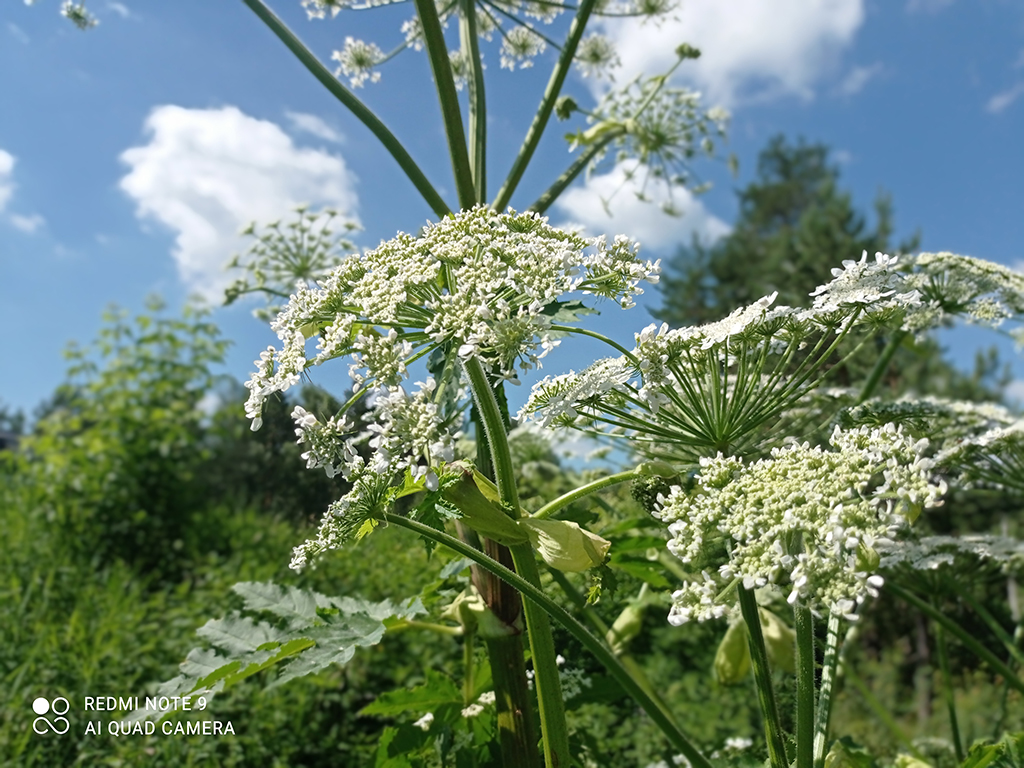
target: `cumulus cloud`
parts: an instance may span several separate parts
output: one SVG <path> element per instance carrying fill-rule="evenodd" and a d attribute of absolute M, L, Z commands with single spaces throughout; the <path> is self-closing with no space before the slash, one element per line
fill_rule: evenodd
<path fill-rule="evenodd" d="M 1024 95 L 1024 82 L 1020 82 L 1011 88 L 1001 92 L 991 97 L 986 106 L 987 111 L 994 114 L 999 114 L 1012 104 L 1022 95 Z"/>
<path fill-rule="evenodd" d="M 668 185 L 664 180 L 650 179 L 645 192 L 650 201 L 643 201 L 637 198 L 635 182 L 627 181 L 625 165 L 620 164 L 607 174 L 591 176 L 584 185 L 570 188 L 554 204 L 565 219 L 563 227 L 579 226 L 588 235 L 609 235 L 624 234 L 639 241 L 645 250 L 659 251 L 679 243 L 688 243 L 694 234 L 707 243 L 729 233 L 729 226 L 709 212 L 687 189 L 673 187 L 671 202 L 681 216 L 666 215 L 661 206 L 670 202 Z"/>
<path fill-rule="evenodd" d="M 306 113 L 299 113 L 287 111 L 286 116 L 295 131 L 304 132 L 333 143 L 343 143 L 343 136 L 318 116 Z"/>
<path fill-rule="evenodd" d="M 45 219 L 40 214 L 34 214 L 25 216 L 16 214 L 11 214 L 10 219 L 11 224 L 16 228 L 21 231 L 29 234 L 33 233 L 41 226 L 45 223 Z"/>
<path fill-rule="evenodd" d="M 666 70 L 675 61 L 673 51 L 683 40 L 703 50 L 700 60 L 686 62 L 677 72 L 705 91 L 712 102 L 730 106 L 743 101 L 762 100 L 782 95 L 813 96 L 813 87 L 822 75 L 835 70 L 841 52 L 850 45 L 865 16 L 863 0 L 732 0 L 726 3 L 715 0 L 689 0 L 659 26 L 633 19 L 604 20 L 605 33 L 614 40 L 622 60 L 621 78 L 626 81 L 642 71 L 652 75 Z"/>
<path fill-rule="evenodd" d="M 882 73 L 884 68 L 881 63 L 876 63 L 869 66 L 862 66 L 854 67 L 841 82 L 839 86 L 839 91 L 842 95 L 849 96 L 855 95 L 864 89 L 865 86 L 873 79 Z"/>
<path fill-rule="evenodd" d="M 358 200 L 354 190 L 355 178 L 341 157 L 319 150 L 297 147 L 278 124 L 248 116 L 235 107 L 195 110 L 167 104 L 154 109 L 144 123 L 149 143 L 126 150 L 120 158 L 131 169 L 120 181 L 121 188 L 135 201 L 138 218 L 157 220 L 177 234 L 172 252 L 182 280 L 192 289 L 216 299 L 231 278 L 222 270 L 229 257 L 243 246 L 237 232 L 250 221 L 267 221 L 285 216 L 290 208 L 300 203 L 334 206 L 354 219 Z"/>

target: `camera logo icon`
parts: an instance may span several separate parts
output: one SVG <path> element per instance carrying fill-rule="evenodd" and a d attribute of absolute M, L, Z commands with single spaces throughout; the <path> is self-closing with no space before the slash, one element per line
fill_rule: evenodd
<path fill-rule="evenodd" d="M 42 696 L 33 701 L 32 708 L 37 716 L 32 725 L 33 731 L 39 735 L 44 735 L 51 731 L 59 735 L 66 734 L 70 728 L 69 720 L 64 715 L 70 710 L 70 705 L 67 699 L 63 697 L 57 697 L 50 701 Z M 52 721 L 45 716 L 49 713 L 55 716 Z"/>

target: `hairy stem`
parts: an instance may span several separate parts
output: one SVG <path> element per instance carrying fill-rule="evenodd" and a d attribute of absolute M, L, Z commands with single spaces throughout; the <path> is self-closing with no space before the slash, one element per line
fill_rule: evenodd
<path fill-rule="evenodd" d="M 536 725 L 526 678 L 521 635 L 511 635 L 506 637 L 490 638 L 484 640 L 490 662 L 496 700 L 497 725 L 502 764 L 508 768 L 539 768 L 542 764 L 537 745 Z"/>
<path fill-rule="evenodd" d="M 535 519 L 546 519 L 567 506 L 599 490 L 628 481 L 638 476 L 635 469 L 609 475 L 593 481 L 565 494 L 546 504 L 530 516 Z"/>
<path fill-rule="evenodd" d="M 480 203 L 486 202 L 486 105 L 483 70 L 479 46 L 476 18 L 476 6 L 474 0 L 460 0 L 460 41 L 463 55 L 468 56 L 470 63 L 470 75 L 468 79 L 469 113 L 469 156 L 475 191 L 475 202 Z"/>
<path fill-rule="evenodd" d="M 450 209 L 400 142 L 378 117 L 335 77 L 274 13 L 260 0 L 242 0 L 292 52 L 307 69 L 359 120 L 372 132 L 391 155 L 436 215 L 442 217 L 450 213 Z"/>
<path fill-rule="evenodd" d="M 611 675 L 648 715 L 667 737 L 672 745 L 689 760 L 694 768 L 713 768 L 710 762 L 693 744 L 669 716 L 659 708 L 657 704 L 636 680 L 632 677 L 619 660 L 604 643 L 591 633 L 583 624 L 550 598 L 539 588 L 530 583 L 518 574 L 450 535 L 419 522 L 392 513 L 381 513 L 379 519 L 386 523 L 409 529 L 426 538 L 448 547 L 458 554 L 468 558 L 518 589 L 528 600 L 537 604 L 592 653 Z"/>
<path fill-rule="evenodd" d="M 423 31 L 423 38 L 430 62 L 441 108 L 460 206 L 463 210 L 471 208 L 476 201 L 472 171 L 457 92 L 452 73 L 448 51 L 436 6 L 433 0 L 413 0 Z"/>
<path fill-rule="evenodd" d="M 617 138 L 625 133 L 625 128 L 617 131 L 610 131 L 588 147 L 551 185 L 528 209 L 542 215 L 551 205 L 605 147 Z"/>
<path fill-rule="evenodd" d="M 797 605 L 794 609 L 794 626 L 796 638 L 796 679 L 797 693 L 796 722 L 796 768 L 813 768 L 813 753 L 815 706 L 815 653 L 813 619 L 809 608 Z"/>
<path fill-rule="evenodd" d="M 548 614 L 536 603 L 527 601 L 523 607 L 531 649 L 542 731 L 545 762 L 549 766 L 568 766 L 571 760 L 568 741 L 568 731 L 553 638 Z M 478 359 L 472 358 L 465 363 L 477 411 L 483 424 L 490 451 L 494 477 L 502 504 L 510 516 L 517 517 L 519 513 L 519 501 L 515 474 L 506 433 L 505 420 L 486 373 Z M 540 590 L 540 578 L 532 545 L 523 542 L 510 548 L 515 569 L 519 575 L 535 588 Z"/>
<path fill-rule="evenodd" d="M 586 26 L 597 0 L 581 0 L 568 34 L 539 106 L 522 145 L 509 173 L 492 205 L 495 210 L 501 211 L 508 205 L 517 186 L 530 162 L 548 122 L 569 70 Z"/>
<path fill-rule="evenodd" d="M 841 618 L 838 614 L 830 613 L 828 619 L 825 650 L 823 660 L 818 702 L 815 720 L 813 754 L 813 768 L 823 768 L 828 742 L 828 732 L 839 654 Z"/>
<path fill-rule="evenodd" d="M 748 637 L 751 659 L 759 701 L 762 712 L 769 758 L 771 768 L 788 768 L 788 760 L 783 739 L 783 732 L 777 706 L 760 620 L 759 611 L 753 591 L 740 586 L 738 591 L 741 611 L 748 630 Z"/>

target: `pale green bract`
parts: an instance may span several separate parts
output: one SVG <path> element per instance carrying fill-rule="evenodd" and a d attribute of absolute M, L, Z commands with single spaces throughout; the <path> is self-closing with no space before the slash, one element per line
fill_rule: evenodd
<path fill-rule="evenodd" d="M 727 615 L 731 607 L 730 592 L 741 583 L 746 590 L 772 585 L 788 592 L 788 600 L 821 612 L 833 612 L 855 621 L 858 607 L 869 596 L 875 596 L 883 581 L 875 572 L 879 562 L 874 547 L 890 542 L 923 508 L 938 506 L 946 485 L 931 479 L 932 462 L 922 456 L 927 444 L 904 435 L 901 428 L 889 424 L 880 428 L 834 429 L 829 450 L 804 444 L 773 449 L 769 457 L 750 463 L 723 455 L 702 459 L 693 491 L 676 486 L 655 506 L 654 515 L 669 525 L 669 550 L 687 565 L 700 560 L 701 576 L 674 593 L 669 622 L 678 625 L 694 619 L 702 621 Z"/>
<path fill-rule="evenodd" d="M 652 324 L 636 335 L 636 346 L 630 354 L 600 361 L 581 373 L 547 378 L 536 384 L 519 417 L 593 432 L 611 428 L 627 434 L 639 450 L 659 458 L 688 463 L 718 452 L 738 454 L 751 449 L 759 436 L 759 429 L 795 405 L 822 382 L 822 367 L 851 332 L 867 335 L 886 325 L 897 325 L 920 305 L 918 294 L 907 286 L 893 258 L 880 253 L 869 263 L 865 257 L 858 261 L 846 261 L 842 269 L 833 270 L 834 280 L 815 290 L 812 308 L 773 307 L 776 294 L 769 295 L 719 321 L 700 326 L 675 329 Z"/>

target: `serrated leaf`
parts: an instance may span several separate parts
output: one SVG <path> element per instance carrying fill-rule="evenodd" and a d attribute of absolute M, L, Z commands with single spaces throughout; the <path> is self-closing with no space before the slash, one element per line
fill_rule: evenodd
<path fill-rule="evenodd" d="M 439 578 L 443 580 L 460 573 L 464 570 L 472 565 L 473 561 L 468 558 L 456 558 L 444 566 L 439 574 Z"/>
<path fill-rule="evenodd" d="M 231 588 L 243 598 L 245 609 L 252 611 L 268 611 L 287 620 L 291 629 L 296 630 L 315 624 L 318 599 L 317 593 L 288 586 L 280 586 L 270 582 L 263 583 L 255 582 L 241 582 Z"/>
<path fill-rule="evenodd" d="M 582 301 L 575 300 L 560 302 L 554 302 L 548 305 L 541 313 L 550 317 L 553 323 L 569 323 L 578 321 L 582 317 L 593 314 L 600 314 L 599 311 L 585 305 Z"/>
<path fill-rule="evenodd" d="M 460 689 L 450 678 L 441 673 L 428 669 L 426 673 L 427 682 L 411 689 L 404 689 L 383 693 L 373 702 L 360 711 L 361 715 L 371 715 L 393 716 L 409 712 L 419 713 L 430 712 L 446 704 L 457 704 L 461 706 L 462 696 Z"/>
<path fill-rule="evenodd" d="M 211 620 L 197 630 L 197 634 L 207 639 L 215 646 L 236 654 L 252 652 L 269 643 L 279 643 L 286 639 L 287 635 L 265 622 L 256 622 L 235 612 L 223 619 Z"/>

